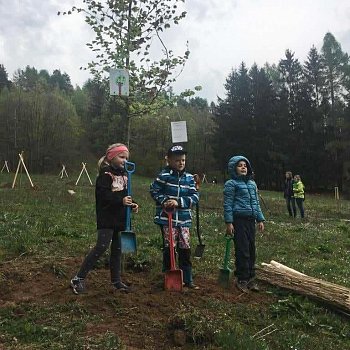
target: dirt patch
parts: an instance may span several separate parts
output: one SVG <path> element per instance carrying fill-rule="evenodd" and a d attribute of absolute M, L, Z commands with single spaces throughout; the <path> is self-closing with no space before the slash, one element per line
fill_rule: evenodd
<path fill-rule="evenodd" d="M 163 291 L 163 274 L 152 275 L 148 272 L 133 273 L 129 272 L 124 273 L 123 280 L 130 284 L 131 292 L 126 294 L 112 289 L 109 280 L 109 270 L 102 268 L 91 272 L 87 280 L 87 294 L 75 296 L 69 287 L 69 279 L 74 273 L 80 264 L 81 260 L 72 258 L 63 260 L 59 264 L 60 270 L 47 263 L 24 259 L 0 264 L 1 287 L 0 292 L 0 307 L 14 307 L 24 303 L 35 304 L 44 303 L 49 305 L 66 304 L 70 302 L 77 302 L 102 319 L 95 323 L 86 325 L 86 335 L 91 336 L 103 334 L 108 331 L 117 335 L 129 349 L 170 349 L 175 346 L 174 341 L 174 329 L 169 328 L 169 321 L 177 310 L 180 304 L 190 305 L 196 307 L 204 307 L 209 299 L 223 300 L 233 303 L 265 304 L 272 302 L 265 293 L 251 293 L 247 295 L 240 293 L 234 286 L 230 291 L 219 287 L 216 280 L 212 278 L 196 277 L 196 283 L 202 288 L 198 290 L 187 290 L 181 293 Z M 181 349 L 186 349 L 187 345 L 183 345 Z M 183 339 L 178 341 L 183 344 Z"/>

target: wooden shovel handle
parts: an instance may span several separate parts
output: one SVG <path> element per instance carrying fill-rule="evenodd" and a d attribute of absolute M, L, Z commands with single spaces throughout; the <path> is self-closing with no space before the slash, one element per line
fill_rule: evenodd
<path fill-rule="evenodd" d="M 197 174 L 192 175 L 194 176 L 195 186 L 197 191 L 199 190 L 201 182 L 200 178 L 201 177 Z"/>

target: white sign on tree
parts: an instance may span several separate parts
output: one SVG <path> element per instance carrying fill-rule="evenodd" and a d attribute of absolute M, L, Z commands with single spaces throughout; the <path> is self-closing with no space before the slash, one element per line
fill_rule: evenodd
<path fill-rule="evenodd" d="M 188 141 L 187 134 L 187 130 L 186 121 L 179 121 L 177 122 L 171 122 L 171 126 L 172 140 L 173 143 L 182 142 L 186 142 Z"/>
<path fill-rule="evenodd" d="M 129 96 L 129 73 L 127 69 L 111 69 L 110 72 L 110 95 L 127 96 Z"/>

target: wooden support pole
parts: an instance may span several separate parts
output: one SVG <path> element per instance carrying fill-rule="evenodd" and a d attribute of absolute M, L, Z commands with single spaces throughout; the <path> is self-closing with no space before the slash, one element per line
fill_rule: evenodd
<path fill-rule="evenodd" d="M 22 155 L 23 151 L 20 155 L 19 153 L 19 156 L 21 160 L 21 161 L 26 173 L 32 187 L 34 187 L 34 185 L 32 181 L 26 166 L 24 162 L 24 160 Z"/>
<path fill-rule="evenodd" d="M 68 178 L 68 175 L 66 170 L 66 166 L 63 164 L 62 163 L 62 168 L 59 174 L 59 175 L 61 179 L 65 176 Z"/>
<path fill-rule="evenodd" d="M 86 164 L 82 162 L 82 168 L 77 180 L 75 184 L 77 186 L 81 176 L 84 170 L 85 165 Z"/>
<path fill-rule="evenodd" d="M 87 163 L 82 162 L 82 169 L 76 182 L 75 185 L 77 185 L 80 179 L 83 172 L 85 171 L 86 174 L 91 185 L 93 185 L 93 184 L 89 175 L 86 168 Z"/>
<path fill-rule="evenodd" d="M 8 163 L 6 159 L 4 162 L 3 168 L 2 166 L 1 173 L 2 173 L 5 168 L 9 174 L 10 171 L 8 165 Z"/>
<path fill-rule="evenodd" d="M 91 185 L 93 185 L 93 184 L 90 177 L 88 172 L 85 166 L 84 169 L 88 178 Z M 86 163 L 85 164 L 86 166 Z"/>
<path fill-rule="evenodd" d="M 19 160 L 15 175 L 12 185 L 12 189 L 13 187 L 14 189 L 15 185 L 19 170 L 20 170 L 21 166 L 22 165 L 25 170 L 25 171 L 30 182 L 32 188 L 34 188 L 34 185 L 28 171 L 26 166 L 24 162 L 23 155 L 24 152 L 22 151 L 19 155 Z"/>
<path fill-rule="evenodd" d="M 335 200 L 339 200 L 340 199 L 339 196 L 339 188 L 338 187 L 334 187 Z"/>
<path fill-rule="evenodd" d="M 14 179 L 12 185 L 12 190 L 15 186 L 15 185 L 18 174 L 21 164 L 21 159 L 19 159 L 19 160 L 15 174 Z"/>

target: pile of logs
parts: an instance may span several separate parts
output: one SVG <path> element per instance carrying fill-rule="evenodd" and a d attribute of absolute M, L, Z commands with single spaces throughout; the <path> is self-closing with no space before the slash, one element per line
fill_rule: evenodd
<path fill-rule="evenodd" d="M 343 311 L 348 315 L 350 315 L 350 289 L 339 285 L 321 280 L 322 279 L 313 278 L 272 260 L 269 264 L 262 262 L 262 266 L 258 268 L 258 278 L 271 284 L 287 289 L 291 290 L 297 293 L 311 297 L 333 306 L 338 309 Z"/>

